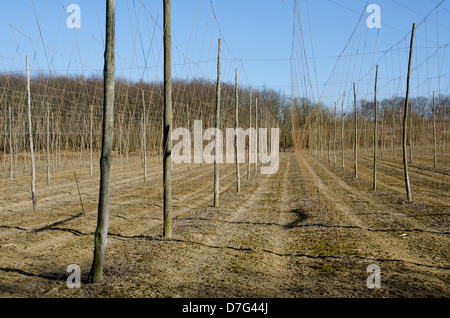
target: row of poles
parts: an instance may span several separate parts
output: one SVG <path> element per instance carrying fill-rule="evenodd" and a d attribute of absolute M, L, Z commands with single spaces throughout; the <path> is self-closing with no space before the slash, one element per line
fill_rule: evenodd
<path fill-rule="evenodd" d="M 100 282 L 103 278 L 104 255 L 106 247 L 110 208 L 110 193 L 113 141 L 114 118 L 115 66 L 115 0 L 107 0 L 106 13 L 106 35 L 104 77 L 104 96 L 101 153 L 100 162 L 100 184 L 97 223 L 94 239 L 94 256 L 89 278 L 91 282 Z M 171 49 L 171 0 L 163 0 L 163 6 L 164 16 L 163 21 L 164 27 L 163 31 L 164 63 L 164 102 L 163 127 L 163 238 L 171 238 L 172 234 L 172 151 L 173 147 L 172 140 L 172 98 Z M 220 78 L 221 60 L 221 38 L 218 42 L 215 124 L 216 134 L 220 128 L 221 82 Z M 220 179 L 218 155 L 219 149 L 219 138 L 215 138 L 214 177 L 214 206 L 219 207 L 219 183 Z M 236 180 L 236 191 L 240 192 L 240 170 L 238 161 L 239 137 L 235 134 L 234 142 L 235 146 Z M 236 68 L 235 81 L 235 124 L 238 128 L 238 71 Z M 256 132 L 258 128 L 256 117 L 258 112 L 256 99 L 255 112 L 255 120 Z M 250 157 L 247 168 L 247 178 L 250 179 Z M 250 132 L 249 137 L 249 157 L 252 143 L 252 136 Z M 250 91 L 250 115 L 249 124 L 251 128 L 251 88 Z M 255 155 L 257 150 L 257 145 L 255 141 Z M 255 172 L 257 169 L 257 164 L 255 164 Z"/>
<path fill-rule="evenodd" d="M 106 36 L 104 72 L 104 96 L 101 151 L 100 164 L 100 185 L 98 207 L 97 225 L 94 237 L 94 257 L 89 278 L 90 282 L 98 282 L 102 280 L 110 210 L 110 196 L 114 121 L 115 67 L 115 0 L 107 0 L 106 13 Z M 172 150 L 172 86 L 171 63 L 171 0 L 164 0 L 163 6 L 164 14 L 164 28 L 163 32 L 164 50 L 164 103 L 163 126 L 163 143 L 164 147 L 163 162 L 163 237 L 168 238 L 172 237 L 172 184 L 171 180 L 172 164 L 171 154 Z M 407 137 L 406 130 L 407 123 L 410 75 L 415 27 L 415 22 L 412 29 L 408 67 L 406 96 L 403 123 L 403 155 L 404 175 L 407 200 L 412 200 L 408 170 L 406 144 Z M 32 195 L 33 209 L 36 209 L 35 170 L 34 148 L 32 135 L 30 86 L 28 60 L 28 55 L 26 59 L 27 69 L 27 85 L 28 115 L 32 172 L 31 191 Z M 220 74 L 221 40 L 219 39 L 218 43 L 215 126 L 217 132 L 220 127 L 220 105 L 221 91 Z M 214 206 L 219 207 L 219 163 L 215 155 L 214 164 Z M 357 153 L 357 120 L 355 84 L 353 82 L 355 114 L 354 178 L 358 178 Z M 376 68 L 374 101 L 375 105 L 374 140 L 377 140 L 377 86 L 378 64 Z M 236 128 L 238 125 L 238 73 L 236 68 L 235 83 Z M 376 171 L 377 145 L 375 141 L 374 148 L 373 190 L 376 190 Z M 238 157 L 236 154 L 236 186 L 238 193 L 240 190 L 240 171 L 238 163 Z M 236 133 L 235 138 L 235 150 L 238 154 L 238 138 Z M 248 165 L 247 177 L 250 178 L 250 159 Z M 216 155 L 218 150 L 218 138 L 216 138 Z M 251 144 L 251 137 L 250 133 L 249 148 Z M 251 97 L 250 99 L 250 115 L 251 113 Z M 344 156 L 341 161 L 344 165 Z"/>
<path fill-rule="evenodd" d="M 411 64 L 412 60 L 415 29 L 415 22 L 412 28 L 410 46 L 407 79 L 406 98 L 405 98 L 402 135 L 402 148 L 403 162 L 405 186 L 407 199 L 408 201 L 412 201 L 411 189 L 408 171 L 407 152 L 407 124 L 409 103 L 410 81 Z M 376 191 L 377 187 L 377 154 L 378 138 L 377 133 L 378 111 L 377 91 L 378 73 L 378 65 L 376 65 L 374 95 L 374 120 L 373 141 L 374 139 L 373 148 L 373 190 Z M 355 123 L 354 138 L 354 178 L 358 177 L 358 131 L 357 108 L 357 104 L 355 83 L 353 83 L 354 103 L 354 119 Z M 342 168 L 344 169 L 344 145 L 342 141 Z M 343 131 L 344 125 L 342 122 L 342 139 L 343 141 Z M 434 156 L 434 164 L 436 167 L 436 156 Z M 434 102 L 434 95 L 433 97 L 433 104 Z"/>

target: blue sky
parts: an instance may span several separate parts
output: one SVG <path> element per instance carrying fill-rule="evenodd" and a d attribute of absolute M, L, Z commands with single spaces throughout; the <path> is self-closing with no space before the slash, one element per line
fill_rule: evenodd
<path fill-rule="evenodd" d="M 266 87 L 282 91 L 287 95 L 291 95 L 291 51 L 293 38 L 294 0 L 238 0 L 172 0 L 173 63 L 175 77 L 186 78 L 204 77 L 211 80 L 215 80 L 215 63 L 218 37 L 223 37 L 222 68 L 224 81 L 234 81 L 234 69 L 238 67 L 240 83 L 257 87 Z M 348 63 L 363 63 L 368 65 L 355 73 L 359 91 L 365 91 L 371 85 L 363 75 L 374 66 L 369 63 L 382 57 L 385 67 L 380 73 L 380 80 L 400 76 L 404 69 L 388 70 L 396 63 L 405 64 L 412 22 L 420 23 L 442 0 L 308 0 L 299 0 L 305 43 L 313 83 L 317 83 L 310 95 L 329 97 L 334 100 L 343 93 L 330 88 L 333 81 L 344 81 L 339 74 L 331 74 L 334 66 L 347 67 Z M 32 71 L 56 74 L 70 74 L 101 75 L 103 64 L 103 47 L 105 2 L 98 0 L 21 0 L 2 2 L 0 13 L 0 25 L 3 45 L 0 49 L 0 70 L 8 73 L 12 71 L 23 72 L 25 68 L 25 55 L 29 54 Z M 116 16 L 117 46 L 117 75 L 127 79 L 152 81 L 161 79 L 162 9 L 161 0 L 118 0 Z M 428 59 L 428 65 L 417 70 L 417 79 L 439 77 L 439 83 L 428 81 L 424 87 L 419 80 L 415 86 L 417 93 L 427 93 L 440 88 L 440 92 L 447 93 L 449 65 L 445 61 L 450 35 L 450 3 L 444 1 L 436 12 L 432 13 L 417 31 L 418 56 L 415 62 L 419 64 L 436 49 L 439 40 L 439 68 L 437 64 L 438 55 Z M 346 49 L 348 54 L 361 53 L 364 45 L 365 59 L 337 60 L 358 23 L 367 3 L 374 3 L 382 7 L 381 29 L 362 30 L 369 13 L 364 13 L 359 29 L 361 33 L 356 47 Z M 65 10 L 70 2 L 81 7 L 81 28 L 74 31 L 65 25 L 68 14 Z M 386 94 L 402 93 L 402 89 L 396 81 L 385 85 Z M 397 43 L 399 47 L 383 58 L 382 52 Z M 348 89 L 349 85 L 338 88 L 343 91 Z M 311 49 L 311 34 L 314 51 L 314 56 Z"/>

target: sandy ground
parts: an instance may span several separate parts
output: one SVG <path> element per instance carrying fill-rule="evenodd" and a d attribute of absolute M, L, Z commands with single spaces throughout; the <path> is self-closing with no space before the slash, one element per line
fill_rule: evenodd
<path fill-rule="evenodd" d="M 211 297 L 268 297 L 281 298 L 304 297 L 450 297 L 450 169 L 429 167 L 418 162 L 410 167 L 413 202 L 406 202 L 401 163 L 388 158 L 378 160 L 377 191 L 372 191 L 371 157 L 362 155 L 358 163 L 358 180 L 352 177 L 353 165 L 351 157 L 346 158 L 346 167 L 342 172 L 340 160 L 335 167 L 332 160 L 305 152 L 281 153 L 279 172 L 273 175 L 255 174 L 252 164 L 251 179 L 247 180 L 247 165 L 241 165 L 241 193 L 236 193 L 234 165 L 221 165 L 221 186 L 220 207 L 213 208 L 213 165 L 175 165 L 173 173 L 173 205 L 174 229 L 172 239 L 162 239 L 162 181 L 161 166 L 157 162 L 149 163 L 147 182 L 144 183 L 140 162 L 136 159 L 124 163 L 121 171 L 116 163 L 113 168 L 111 215 L 103 282 L 89 285 L 87 279 L 93 256 L 93 236 L 97 219 L 98 167 L 92 179 L 87 168 L 76 170 L 83 206 L 80 201 L 72 169 L 56 172 L 47 186 L 45 174 L 38 174 L 38 207 L 34 212 L 30 203 L 29 175 L 19 176 L 14 181 L 0 180 L 0 297 L 180 297 L 184 298 Z M 69 275 L 66 268 L 71 264 L 79 264 L 81 271 L 81 288 L 68 288 L 66 282 Z M 366 270 L 371 263 L 380 266 L 381 288 L 368 289 L 367 280 L 372 273 Z"/>

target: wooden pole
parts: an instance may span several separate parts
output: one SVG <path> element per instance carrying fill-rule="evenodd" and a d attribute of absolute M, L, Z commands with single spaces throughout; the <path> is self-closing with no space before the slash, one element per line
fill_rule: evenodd
<path fill-rule="evenodd" d="M 236 67 L 235 76 L 235 148 L 236 176 L 236 186 L 237 192 L 240 192 L 240 172 L 238 159 L 239 155 L 238 150 L 239 152 L 239 146 L 238 129 L 239 125 L 238 104 L 238 70 Z"/>
<path fill-rule="evenodd" d="M 341 138 L 341 143 L 342 161 L 342 171 L 346 170 L 345 169 L 344 162 L 344 115 L 345 117 L 344 110 L 344 98 L 343 96 L 342 103 L 342 121 Z"/>
<path fill-rule="evenodd" d="M 374 117 L 373 146 L 373 190 L 376 191 L 376 179 L 377 161 L 376 163 L 377 155 L 377 146 L 378 142 L 377 137 L 377 127 L 378 115 L 377 94 L 377 89 L 378 69 L 378 65 L 376 65 L 375 87 L 374 92 Z"/>
<path fill-rule="evenodd" d="M 201 131 L 203 131 L 203 124 L 204 126 L 203 121 L 203 112 L 204 111 L 200 110 L 200 114 L 201 126 Z M 203 160 L 201 160 L 201 167 L 203 167 Z M 203 140 L 202 142 L 202 150 L 203 148 Z"/>
<path fill-rule="evenodd" d="M 429 120 L 430 119 L 426 118 L 426 134 L 425 138 L 426 142 L 426 152 L 428 152 L 429 148 L 429 142 L 428 138 L 429 128 Z"/>
<path fill-rule="evenodd" d="M 13 178 L 13 160 L 12 135 L 12 122 L 11 107 L 12 106 L 8 105 L 9 119 L 9 141 L 10 159 L 10 179 L 12 182 Z M 6 136 L 5 138 L 5 144 L 4 148 L 6 152 Z"/>
<path fill-rule="evenodd" d="M 164 202 L 163 206 L 164 212 L 163 236 L 169 239 L 172 235 L 172 186 L 171 181 L 172 159 L 171 153 L 172 151 L 172 139 L 171 135 L 172 129 L 172 89 L 171 66 L 171 0 L 164 0 L 163 10 L 164 10 L 164 62 L 164 143 L 163 174 Z"/>
<path fill-rule="evenodd" d="M 30 152 L 31 162 L 32 166 L 31 177 L 32 175 L 31 186 L 32 200 L 33 208 L 35 211 L 37 202 L 36 197 L 36 191 L 35 182 L 36 178 L 35 173 L 35 164 L 34 149 L 32 129 L 31 105 L 30 80 L 28 54 L 26 57 L 27 79 L 27 90 L 28 112 L 28 130 L 29 134 Z"/>
<path fill-rule="evenodd" d="M 90 277 L 92 282 L 100 282 L 103 278 L 104 257 L 106 248 L 109 219 L 110 205 L 110 187 L 111 181 L 112 159 L 113 134 L 114 126 L 114 104 L 115 82 L 115 0 L 107 0 L 106 7 L 106 41 L 104 58 L 105 62 L 104 67 L 104 95 L 102 137 L 102 149 L 100 161 L 100 185 L 98 209 L 97 225 L 94 238 L 94 257 Z"/>
<path fill-rule="evenodd" d="M 50 113 L 49 102 L 47 102 L 47 132 L 46 139 L 47 145 L 46 149 L 47 153 L 47 185 L 50 184 Z"/>
<path fill-rule="evenodd" d="M 215 147 L 214 170 L 214 206 L 217 207 L 219 206 L 219 183 L 220 179 L 219 174 L 219 164 L 218 160 L 219 150 L 219 143 L 218 134 L 220 127 L 220 109 L 221 95 L 220 70 L 221 64 L 220 66 L 221 52 L 221 38 L 218 41 L 218 49 L 217 68 L 217 72 L 216 95 L 216 119 L 215 126 L 216 130 L 215 137 Z"/>
<path fill-rule="evenodd" d="M 146 146 L 147 142 L 146 141 L 146 109 L 145 100 L 144 91 L 142 91 L 143 115 L 143 122 L 142 141 L 142 149 L 144 177 L 144 182 L 148 181 L 147 180 L 147 159 L 146 152 L 147 154 Z"/>
<path fill-rule="evenodd" d="M 386 111 L 386 108 L 383 106 L 381 109 L 381 139 L 380 137 L 381 145 L 381 154 L 380 152 L 381 159 L 383 159 L 384 151 L 384 144 L 385 146 L 384 139 L 384 119 Z"/>
<path fill-rule="evenodd" d="M 364 122 L 364 138 L 363 136 L 364 140 L 363 142 L 364 146 L 364 154 L 366 154 L 367 146 L 366 148 L 367 143 L 366 145 L 367 137 L 366 139 L 367 135 L 367 121 L 365 117 L 365 112 L 363 112 Z M 364 109 L 367 110 L 365 109 L 367 105 L 366 103 L 365 103 Z"/>
<path fill-rule="evenodd" d="M 186 115 L 187 119 L 186 117 L 187 125 L 187 129 L 190 133 L 190 115 L 189 104 L 187 104 L 186 107 Z M 190 171 L 190 161 L 188 161 L 188 171 Z M 191 148 L 190 148 L 191 146 L 189 145 L 189 150 L 187 151 L 191 152 Z"/>
<path fill-rule="evenodd" d="M 408 174 L 407 157 L 406 143 L 407 139 L 407 128 L 408 106 L 409 99 L 410 79 L 410 75 L 412 59 L 413 49 L 414 36 L 415 32 L 415 24 L 414 22 L 412 29 L 410 48 L 409 60 L 408 64 L 407 85 L 405 103 L 405 108 L 403 122 L 403 157 L 404 173 L 406 192 L 408 201 L 412 201 L 409 178 Z"/>
<path fill-rule="evenodd" d="M 445 114 L 446 112 L 446 108 L 443 108 L 442 115 L 443 134 L 442 141 L 442 155 L 444 155 L 446 149 L 448 148 L 447 144 L 446 140 L 447 141 L 446 123 L 446 118 Z"/>
<path fill-rule="evenodd" d="M 252 105 L 252 92 L 250 87 L 249 92 L 249 137 L 248 156 L 247 177 L 247 181 L 251 179 L 250 173 L 251 167 L 250 159 L 251 155 L 251 149 L 252 135 L 251 131 L 252 125 L 251 117 Z"/>
<path fill-rule="evenodd" d="M 91 105 L 90 110 L 90 176 L 93 177 L 93 105 Z"/>
<path fill-rule="evenodd" d="M 381 144 L 381 151 L 380 155 L 381 159 L 383 158 L 384 150 L 384 124 L 385 112 L 385 108 L 383 105 L 382 109 L 381 118 L 381 136 L 380 140 Z"/>
<path fill-rule="evenodd" d="M 5 138 L 4 138 L 3 157 L 3 168 L 6 172 L 6 147 L 7 137 L 6 137 L 8 133 L 8 124 L 9 122 L 7 118 L 8 115 L 7 114 L 5 109 L 4 118 L 4 134 Z"/>
<path fill-rule="evenodd" d="M 255 164 L 254 169 L 256 174 L 257 173 L 258 159 L 258 152 L 257 154 L 258 146 L 257 148 L 258 140 L 258 119 L 257 121 L 258 115 L 258 98 L 256 98 L 255 101 Z"/>
<path fill-rule="evenodd" d="M 334 129 L 333 144 L 334 162 L 334 166 L 336 166 L 336 137 L 337 129 L 336 131 L 337 126 L 336 119 L 336 112 L 337 104 L 335 101 L 334 116 Z"/>
<path fill-rule="evenodd" d="M 395 111 L 393 106 L 392 117 L 393 130 L 392 141 L 392 146 L 393 158 L 394 162 L 396 160 L 396 156 L 395 139 Z"/>
<path fill-rule="evenodd" d="M 358 141 L 358 137 L 357 130 L 358 126 L 357 113 L 357 107 L 356 92 L 355 83 L 353 83 L 354 99 L 354 113 L 355 111 L 354 118 L 355 120 L 354 137 L 354 178 L 358 178 L 357 163 L 357 159 Z"/>
<path fill-rule="evenodd" d="M 124 120 L 124 114 L 123 112 L 120 116 L 119 114 L 119 125 L 118 129 L 119 137 L 119 170 L 122 171 L 122 167 L 123 157 L 124 146 L 122 141 L 122 137 Z"/>
<path fill-rule="evenodd" d="M 52 153 L 52 174 L 54 175 L 56 171 L 55 172 L 56 167 L 56 163 L 55 148 L 56 133 L 54 132 L 56 131 L 55 126 L 54 115 L 52 111 L 51 117 L 52 135 L 51 151 Z"/>
<path fill-rule="evenodd" d="M 435 114 L 436 116 L 435 98 L 435 92 L 433 92 L 433 143 L 434 147 L 433 154 L 433 164 L 435 168 L 437 166 L 436 155 L 436 134 L 436 121 Z"/>
<path fill-rule="evenodd" d="M 161 136 L 160 140 L 159 155 L 159 164 L 163 163 L 162 162 L 162 154 L 164 138 L 164 114 L 161 119 Z"/>

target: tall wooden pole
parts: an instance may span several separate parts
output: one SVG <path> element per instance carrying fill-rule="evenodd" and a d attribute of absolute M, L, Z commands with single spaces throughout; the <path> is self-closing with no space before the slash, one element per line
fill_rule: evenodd
<path fill-rule="evenodd" d="M 433 143 L 434 147 L 433 154 L 433 164 L 435 168 L 437 166 L 436 157 L 436 152 L 437 148 L 436 143 L 436 120 L 435 116 L 436 114 L 435 99 L 435 92 L 433 92 Z"/>
<path fill-rule="evenodd" d="M 334 162 L 334 166 L 336 166 L 336 135 L 337 131 L 336 114 L 337 103 L 335 101 L 334 116 L 334 129 L 333 144 Z"/>
<path fill-rule="evenodd" d="M 354 178 L 356 178 L 358 177 L 357 166 L 357 160 L 358 140 L 358 135 L 357 131 L 358 127 L 357 110 L 357 106 L 356 93 L 355 83 L 353 83 L 354 99 L 354 113 L 355 111 L 354 118 L 355 119 L 354 136 Z"/>
<path fill-rule="evenodd" d="M 118 147 L 119 153 L 119 170 L 122 171 L 123 154 L 124 150 L 124 146 L 125 146 L 122 141 L 122 136 L 124 120 L 124 114 L 122 113 L 123 114 L 119 114 L 119 125 L 118 129 L 119 137 L 119 143 Z"/>
<path fill-rule="evenodd" d="M 32 200 L 33 208 L 35 211 L 37 202 L 36 197 L 36 189 L 35 184 L 36 180 L 35 171 L 35 164 L 34 149 L 32 129 L 31 105 L 30 80 L 29 69 L 29 65 L 28 54 L 26 57 L 27 79 L 27 90 L 28 112 L 28 130 L 29 134 L 30 152 L 31 162 L 32 166 L 31 177 L 32 175 L 31 186 Z"/>
<path fill-rule="evenodd" d="M 363 125 L 364 123 L 364 135 L 363 140 L 364 138 L 363 142 L 364 146 L 364 154 L 366 154 L 366 148 L 367 150 L 366 144 L 367 146 L 366 142 L 367 140 L 366 136 L 367 138 L 367 121 L 365 117 L 365 107 L 367 104 L 365 103 L 363 114 L 364 121 Z"/>
<path fill-rule="evenodd" d="M 12 122 L 11 107 L 12 106 L 8 105 L 9 119 L 9 142 L 10 160 L 10 179 L 12 182 L 13 178 L 13 159 L 12 134 Z M 6 142 L 5 140 L 5 144 L 4 148 L 6 152 Z"/>
<path fill-rule="evenodd" d="M 164 146 L 163 171 L 163 181 L 164 191 L 163 208 L 164 212 L 163 236 L 169 239 L 172 235 L 172 186 L 171 182 L 172 158 L 171 154 L 172 150 L 172 139 L 171 135 L 172 129 L 172 86 L 171 63 L 171 0 L 164 0 L 163 10 L 164 10 L 164 32 L 163 36 L 164 40 L 164 125 L 164 138 L 163 142 Z"/>
<path fill-rule="evenodd" d="M 220 179 L 219 174 L 219 164 L 218 159 L 219 149 L 220 144 L 218 137 L 218 133 L 220 129 L 220 106 L 221 98 L 220 73 L 221 43 L 221 38 L 218 41 L 218 49 L 217 68 L 217 72 L 216 95 L 216 119 L 215 126 L 216 130 L 215 137 L 215 147 L 214 170 L 214 206 L 217 207 L 219 206 L 219 183 Z"/>
<path fill-rule="evenodd" d="M 326 140 L 328 154 L 327 157 L 327 162 L 330 162 L 331 143 L 331 124 L 329 124 L 329 128 L 327 129 L 326 130 L 328 139 L 327 137 Z M 326 127 L 328 127 L 328 121 L 326 124 Z"/>
<path fill-rule="evenodd" d="M 249 98 L 249 138 L 248 155 L 248 159 L 247 176 L 247 180 L 249 180 L 251 179 L 250 175 L 251 165 L 250 161 L 251 155 L 251 149 L 252 135 L 251 131 L 252 125 L 251 115 L 252 107 L 252 92 L 250 87 Z"/>
<path fill-rule="evenodd" d="M 393 130 L 392 139 L 392 145 L 393 159 L 395 162 L 396 158 L 396 154 L 395 143 L 396 142 L 395 137 L 395 110 L 393 106 L 392 117 Z"/>
<path fill-rule="evenodd" d="M 343 96 L 342 103 L 342 121 L 341 138 L 341 143 L 342 161 L 342 171 L 346 170 L 345 169 L 344 160 L 344 115 L 345 117 L 344 110 L 344 98 Z"/>
<path fill-rule="evenodd" d="M 90 110 L 90 175 L 92 178 L 93 174 L 93 105 L 91 105 Z"/>
<path fill-rule="evenodd" d="M 186 107 L 186 117 L 187 123 L 186 127 L 187 125 L 187 129 L 190 133 L 190 115 L 189 104 L 187 104 Z M 188 162 L 188 171 L 190 171 L 190 162 Z M 189 153 L 191 150 L 191 148 L 189 148 Z"/>
<path fill-rule="evenodd" d="M 143 115 L 143 128 L 142 135 L 143 133 L 142 142 L 142 150 L 143 162 L 144 182 L 148 181 L 147 180 L 147 157 L 146 155 L 147 151 L 146 147 L 147 143 L 146 138 L 146 109 L 145 100 L 144 91 L 142 91 Z"/>
<path fill-rule="evenodd" d="M 50 184 L 50 113 L 49 102 L 47 102 L 47 130 L 46 141 L 47 145 L 46 149 L 47 153 L 47 185 Z"/>
<path fill-rule="evenodd" d="M 381 144 L 381 150 L 380 157 L 383 158 L 384 150 L 384 144 L 385 146 L 384 139 L 384 126 L 385 112 L 385 108 L 383 105 L 382 109 L 381 118 L 381 136 L 380 140 Z"/>
<path fill-rule="evenodd" d="M 256 98 L 255 101 L 255 164 L 254 169 L 256 174 L 257 173 L 258 159 L 258 152 L 257 154 L 258 146 L 258 119 L 258 98 Z"/>
<path fill-rule="evenodd" d="M 102 148 L 100 162 L 100 185 L 97 224 L 94 240 L 94 257 L 90 277 L 92 282 L 98 282 L 102 280 L 103 276 L 104 257 L 106 248 L 109 219 L 110 205 L 110 189 L 111 181 L 112 159 L 113 134 L 114 130 L 114 105 L 115 83 L 115 0 L 107 0 L 106 7 L 106 40 L 104 60 L 105 60 L 104 69 L 104 94 L 103 115 L 102 138 Z"/>
<path fill-rule="evenodd" d="M 373 190 L 376 191 L 376 179 L 377 161 L 376 163 L 377 155 L 377 147 L 378 143 L 377 136 L 377 127 L 378 115 L 377 94 L 377 89 L 378 69 L 378 65 L 376 65 L 375 87 L 374 94 L 374 116 L 373 147 Z"/>
<path fill-rule="evenodd" d="M 412 29 L 410 48 L 409 60 L 408 65 L 407 84 L 404 115 L 403 122 L 403 157 L 404 173 L 406 192 L 408 201 L 412 201 L 409 178 L 408 173 L 406 144 L 407 140 L 407 128 L 408 106 L 409 101 L 410 79 L 410 75 L 412 59 L 413 49 L 414 36 L 415 32 L 415 24 L 414 22 Z"/>
<path fill-rule="evenodd" d="M 446 117 L 445 112 L 446 114 L 446 109 L 444 108 L 442 112 L 442 121 L 443 129 L 442 146 L 442 155 L 444 155 L 444 151 L 448 148 L 446 140 L 449 138 L 447 138 L 446 125 Z"/>
<path fill-rule="evenodd" d="M 240 192 L 240 180 L 239 157 L 239 142 L 238 129 L 239 125 L 238 104 L 238 70 L 236 67 L 235 76 L 235 154 L 236 162 L 236 186 L 237 192 Z"/>

